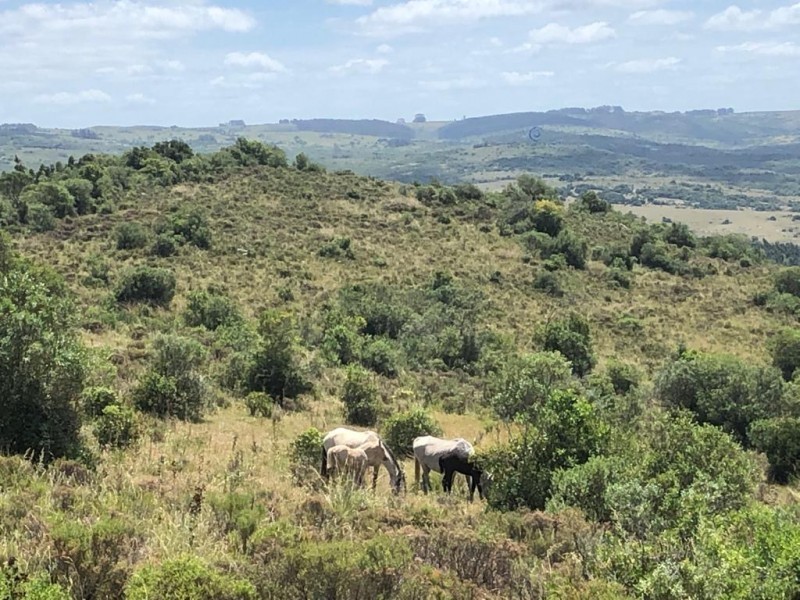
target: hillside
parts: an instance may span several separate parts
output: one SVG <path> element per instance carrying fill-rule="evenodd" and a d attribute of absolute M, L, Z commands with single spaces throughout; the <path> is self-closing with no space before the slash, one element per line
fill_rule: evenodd
<path fill-rule="evenodd" d="M 239 120 L 206 128 L 152 127 L 92 127 L 76 130 L 43 129 L 31 124 L 0 124 L 0 171 L 13 168 L 15 155 L 27 164 L 52 163 L 88 153 L 122 153 L 134 147 L 181 138 L 201 152 L 211 152 L 234 143 L 241 136 L 280 146 L 290 156 L 302 152 L 334 169 L 350 169 L 359 174 L 406 182 L 438 180 L 449 183 L 470 182 L 490 185 L 509 181 L 526 172 L 537 172 L 557 181 L 580 179 L 611 193 L 621 177 L 628 185 L 650 188 L 673 201 L 684 201 L 701 208 L 750 207 L 777 211 L 800 201 L 800 165 L 796 156 L 800 137 L 800 118 L 797 112 L 737 113 L 727 109 L 679 113 L 627 112 L 615 106 L 590 109 L 566 109 L 469 118 L 455 122 L 391 123 L 386 121 L 325 119 L 284 120 L 276 124 L 247 125 Z M 659 189 L 674 180 L 687 185 L 712 186 L 713 194 L 680 193 L 673 195 Z M 654 195 L 645 194 L 625 200 L 629 203 L 645 202 Z M 537 136 L 531 138 L 528 133 L 536 127 Z"/>
<path fill-rule="evenodd" d="M 796 433 L 784 433 L 798 420 L 797 383 L 785 382 L 800 364 L 777 362 L 768 340 L 778 331 L 794 332 L 800 309 L 800 274 L 772 262 L 744 236 L 697 237 L 679 224 L 653 224 L 611 208 L 591 192 L 566 205 L 556 189 L 527 175 L 502 192 L 485 193 L 473 186 L 406 185 L 324 168 L 299 157 L 292 165 L 280 149 L 242 139 L 216 153 L 199 155 L 178 141 L 28 172 L 23 166 L 0 178 L 0 222 L 19 258 L 0 245 L 0 316 L 10 316 L 0 333 L 0 373 L 16 375 L 0 385 L 14 409 L 46 387 L 48 402 L 60 395 L 79 404 L 81 449 L 47 467 L 0 455 L 0 592 L 48 588 L 53 597 L 150 597 L 204 585 L 201 597 L 240 598 L 775 598 L 799 593 L 800 527 L 796 490 Z M 487 502 L 466 503 L 459 480 L 454 496 L 442 496 L 437 475 L 434 494 L 423 496 L 413 485 L 413 462 L 404 458 L 408 492 L 395 497 L 383 472 L 376 493 L 318 479 L 319 436 L 347 418 L 385 433 L 399 457 L 413 436 L 437 424 L 447 437 L 465 437 L 478 447 L 480 465 L 495 474 Z M 60 380 L 18 389 L 28 374 Z M 33 362 L 15 361 L 16 339 Z M 26 261 L 52 268 L 58 277 L 40 273 Z M 10 426 L 2 425 L 0 444 L 8 448 Z M 83 360 L 84 377 L 64 365 Z"/>

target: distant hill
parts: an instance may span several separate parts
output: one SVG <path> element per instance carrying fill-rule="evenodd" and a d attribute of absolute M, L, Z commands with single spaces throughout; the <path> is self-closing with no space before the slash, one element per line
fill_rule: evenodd
<path fill-rule="evenodd" d="M 330 119 L 312 119 L 310 120 L 294 120 L 290 122 L 299 130 L 326 133 L 334 133 L 406 139 L 414 138 L 414 131 L 405 125 L 379 120 L 352 120 Z"/>

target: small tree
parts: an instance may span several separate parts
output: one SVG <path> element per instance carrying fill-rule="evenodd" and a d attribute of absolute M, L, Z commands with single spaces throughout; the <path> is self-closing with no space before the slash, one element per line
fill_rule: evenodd
<path fill-rule="evenodd" d="M 771 346 L 773 365 L 780 370 L 785 380 L 791 381 L 800 364 L 800 330 L 794 329 L 783 329 L 773 340 Z"/>
<path fill-rule="evenodd" d="M 603 213 L 607 213 L 611 211 L 611 204 L 601 199 L 595 191 L 591 190 L 583 193 L 577 203 L 577 206 L 581 209 L 592 214 Z"/>
<path fill-rule="evenodd" d="M 311 391 L 312 387 L 300 362 L 300 346 L 294 323 L 289 316 L 270 309 L 262 314 L 259 325 L 260 344 L 245 375 L 247 391 L 263 391 L 270 395 L 283 408 L 286 399 L 293 399 L 304 393 Z"/>
<path fill-rule="evenodd" d="M 789 267 L 778 272 L 775 277 L 775 287 L 778 292 L 800 297 L 800 267 Z"/>
<path fill-rule="evenodd" d="M 344 413 L 345 421 L 349 424 L 364 426 L 371 426 L 377 423 L 379 403 L 377 386 L 373 375 L 358 365 L 353 365 L 348 368 L 346 381 L 342 393 L 342 401 L 344 405 Z"/>
<path fill-rule="evenodd" d="M 782 484 L 787 484 L 791 478 L 800 476 L 800 418 L 792 417 L 777 418 L 757 421 L 753 423 L 748 432 L 749 438 L 753 447 L 766 454 L 770 464 L 770 475 L 773 480 Z"/>
<path fill-rule="evenodd" d="M 0 402 L 3 408 L 0 423 L 0 450 L 13 453 L 33 452 L 47 460 L 76 454 L 79 448 L 78 432 L 80 427 L 77 400 L 83 388 L 85 365 L 84 352 L 75 329 L 76 313 L 66 286 L 58 276 L 19 259 L 7 249 L 8 244 L 0 233 L 0 268 Z"/>
<path fill-rule="evenodd" d="M 573 314 L 566 318 L 554 321 L 546 325 L 541 334 L 543 349 L 549 351 L 558 351 L 572 363 L 572 370 L 575 375 L 582 377 L 589 373 L 594 366 L 596 361 L 593 353 L 590 329 L 588 322 L 581 315 Z"/>
<path fill-rule="evenodd" d="M 419 407 L 396 414 L 387 419 L 382 429 L 384 438 L 388 446 L 399 456 L 413 456 L 412 442 L 417 437 L 427 435 L 442 436 L 442 429 L 435 420 L 425 409 Z"/>
<path fill-rule="evenodd" d="M 117 301 L 122 303 L 131 302 L 146 302 L 156 305 L 166 306 L 170 304 L 175 292 L 176 282 L 175 277 L 171 271 L 164 269 L 140 266 L 124 274 L 117 288 L 116 295 Z"/>

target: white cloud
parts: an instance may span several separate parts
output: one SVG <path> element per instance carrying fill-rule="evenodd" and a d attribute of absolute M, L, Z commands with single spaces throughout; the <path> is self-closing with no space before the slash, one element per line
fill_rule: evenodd
<path fill-rule="evenodd" d="M 643 25 L 674 25 L 688 21 L 694 17 L 694 13 L 690 11 L 681 11 L 673 10 L 660 9 L 656 10 L 645 10 L 636 12 L 630 15 L 628 21 L 632 23 Z"/>
<path fill-rule="evenodd" d="M 796 25 L 800 24 L 800 2 L 793 5 L 777 8 L 771 12 L 766 23 L 766 27 L 775 28 L 791 25 Z"/>
<path fill-rule="evenodd" d="M 563 44 L 585 44 L 594 43 L 616 37 L 616 31 L 605 22 L 599 21 L 583 26 L 572 28 L 556 23 L 551 23 L 539 29 L 533 30 L 529 33 L 530 43 L 534 45 Z"/>
<path fill-rule="evenodd" d="M 77 92 L 60 92 L 52 94 L 43 94 L 37 95 L 34 99 L 35 102 L 44 104 L 67 105 L 96 102 L 111 102 L 111 96 L 100 90 L 94 89 L 90 89 Z"/>
<path fill-rule="evenodd" d="M 157 102 L 153 98 L 149 97 L 144 94 L 140 93 L 126 95 L 125 99 L 128 103 L 135 104 L 149 105 L 153 105 Z"/>
<path fill-rule="evenodd" d="M 387 44 L 380 44 L 376 49 L 376 51 L 380 54 L 388 54 L 393 52 L 393 47 Z"/>
<path fill-rule="evenodd" d="M 448 91 L 457 90 L 476 89 L 488 86 L 486 81 L 472 77 L 463 77 L 461 78 L 439 80 L 421 81 L 418 84 L 423 88 L 430 91 Z"/>
<path fill-rule="evenodd" d="M 725 30 L 748 30 L 755 29 L 761 26 L 760 19 L 762 12 L 761 10 L 744 11 L 734 4 L 723 11 L 712 16 L 708 19 L 705 25 L 706 29 Z"/>
<path fill-rule="evenodd" d="M 500 73 L 502 78 L 508 85 L 519 86 L 526 85 L 542 79 L 550 78 L 554 76 L 554 72 L 550 71 L 540 71 L 520 73 L 521 72 L 512 71 Z"/>
<path fill-rule="evenodd" d="M 264 53 L 256 52 L 246 53 L 237 52 L 227 53 L 224 61 L 225 65 L 247 68 L 256 68 L 273 73 L 286 72 L 286 68 L 283 64 Z"/>
<path fill-rule="evenodd" d="M 796 57 L 800 56 L 800 46 L 792 42 L 748 42 L 733 46 L 718 46 L 717 50 L 724 53 L 742 53 L 776 57 Z"/>
<path fill-rule="evenodd" d="M 403 2 L 381 7 L 369 14 L 358 18 L 356 22 L 364 33 L 380 35 L 391 35 L 419 31 L 426 25 L 441 25 L 453 22 L 466 22 L 495 17 L 521 16 L 540 12 L 545 3 L 537 0 L 408 0 Z"/>
<path fill-rule="evenodd" d="M 342 75 L 353 72 L 359 73 L 376 74 L 381 72 L 390 62 L 384 59 L 365 59 L 359 58 L 357 59 L 352 59 L 343 64 L 330 67 L 328 71 L 333 74 Z"/>
<path fill-rule="evenodd" d="M 681 60 L 675 57 L 666 57 L 668 58 L 650 59 L 644 59 L 628 61 L 615 66 L 615 70 L 623 73 L 634 74 L 647 74 L 659 71 L 676 69 L 681 62 Z"/>

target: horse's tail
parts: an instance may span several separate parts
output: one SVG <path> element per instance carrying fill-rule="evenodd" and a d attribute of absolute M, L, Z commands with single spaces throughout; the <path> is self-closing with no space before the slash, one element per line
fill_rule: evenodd
<path fill-rule="evenodd" d="M 320 473 L 323 478 L 327 479 L 328 475 L 327 462 L 327 453 L 323 443 L 322 448 L 322 457 Z"/>

